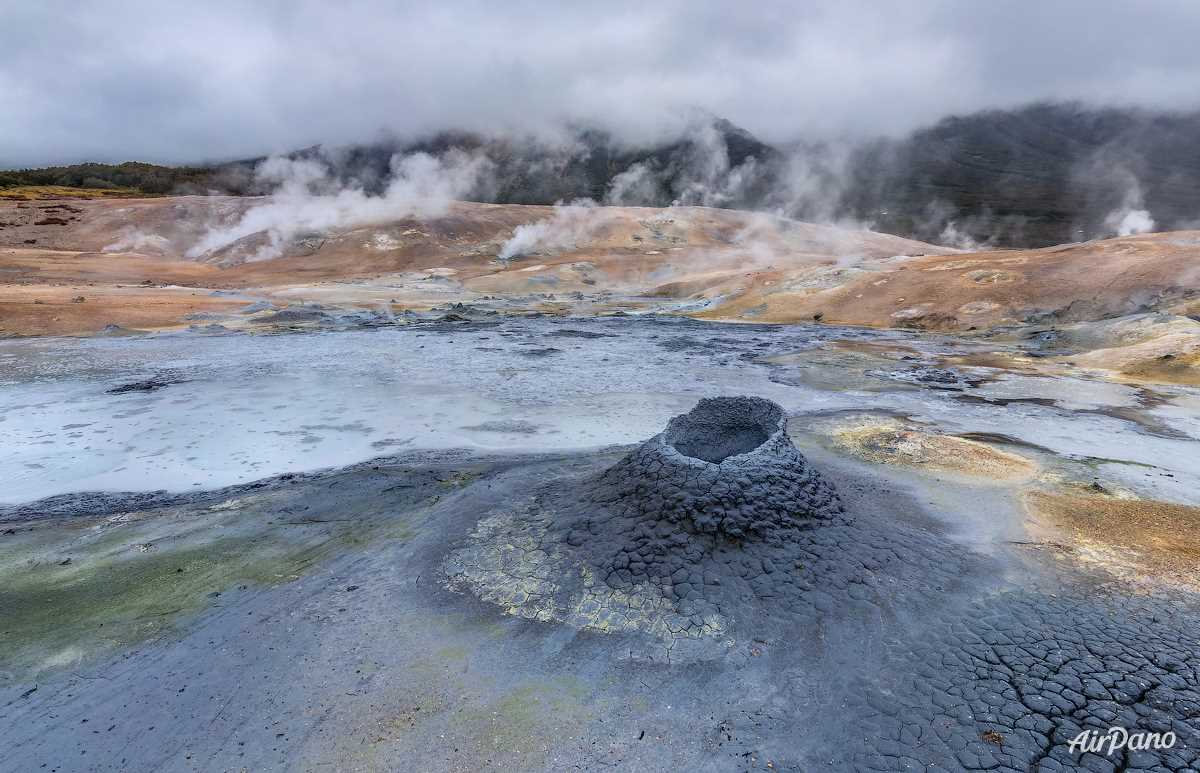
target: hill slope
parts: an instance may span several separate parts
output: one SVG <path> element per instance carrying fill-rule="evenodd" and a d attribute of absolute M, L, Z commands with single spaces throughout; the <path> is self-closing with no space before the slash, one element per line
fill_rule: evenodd
<path fill-rule="evenodd" d="M 121 302 L 135 307 L 143 285 L 188 287 L 191 305 L 211 290 L 235 290 L 283 304 L 301 300 L 358 308 L 426 309 L 449 303 L 498 303 L 510 309 L 548 308 L 583 313 L 602 313 L 622 308 L 654 308 L 712 318 L 767 322 L 811 321 L 958 331 L 1071 324 L 1152 311 L 1187 315 L 1200 312 L 1200 232 L 1144 235 L 1044 249 L 966 253 L 885 234 L 804 223 L 762 214 L 699 207 L 647 208 L 632 207 L 562 208 L 453 202 L 442 211 L 425 217 L 404 216 L 294 233 L 267 256 L 259 250 L 266 236 L 258 231 L 199 255 L 192 249 L 210 229 L 241 219 L 265 200 L 251 197 L 163 197 L 154 199 L 0 203 L 0 282 L 11 302 L 0 311 L 0 324 L 15 333 L 24 329 L 13 321 L 19 307 L 41 318 L 85 319 L 84 326 L 45 324 L 36 331 L 89 332 L 122 319 Z M 21 306 L 55 296 L 65 303 L 99 285 L 129 296 L 104 308 L 68 304 L 65 310 Z M 527 236 L 520 251 L 511 248 L 519 233 Z"/>

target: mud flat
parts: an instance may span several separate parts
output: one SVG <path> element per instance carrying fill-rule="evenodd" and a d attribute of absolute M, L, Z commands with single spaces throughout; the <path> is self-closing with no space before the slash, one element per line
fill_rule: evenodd
<path fill-rule="evenodd" d="M 13 770 L 344 769 L 1181 770 L 1197 767 L 1200 611 L 1189 586 L 1200 453 L 1185 421 L 1195 395 L 1181 384 L 1155 390 L 994 366 L 1027 357 L 1026 345 L 827 326 L 726 325 L 634 318 L 500 319 L 274 335 L 194 332 L 87 339 L 10 340 L 0 343 L 3 448 L 0 472 L 11 483 L 0 506 L 0 735 Z M 1115 727 L 1177 734 L 1172 749 L 1084 755 L 1068 745 L 1081 730 Z"/>

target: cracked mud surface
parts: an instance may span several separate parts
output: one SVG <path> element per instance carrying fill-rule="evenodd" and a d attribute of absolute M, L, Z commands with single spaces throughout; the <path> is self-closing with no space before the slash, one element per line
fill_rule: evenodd
<path fill-rule="evenodd" d="M 965 616 L 940 615 L 927 638 L 891 666 L 910 680 L 885 696 L 868 694 L 853 707 L 874 751 L 855 760 L 856 765 L 869 770 L 1028 770 L 1045 771 L 1190 770 L 1196 767 L 1200 745 L 1200 683 L 1194 646 L 1200 631 L 1192 610 L 1184 611 L 1164 599 L 1139 601 L 1109 596 L 1092 599 L 1012 592 L 972 606 Z M 1118 751 L 1111 755 L 1071 753 L 1069 741 L 1084 729 L 1104 733 L 1112 726 L 1177 734 L 1178 742 L 1172 750 Z"/>
<path fill-rule="evenodd" d="M 200 616 L 132 649 L 83 659 L 68 670 L 8 676 L 0 700 L 12 720 L 0 732 L 18 769 L 117 770 L 131 767 L 292 769 L 350 760 L 365 770 L 413 766 L 429 769 L 694 768 L 799 770 L 1183 770 L 1193 763 L 1200 700 L 1195 608 L 1183 599 L 1136 595 L 1030 552 L 987 557 L 964 546 L 902 486 L 859 465 L 824 456 L 809 461 L 840 492 L 846 513 L 803 531 L 787 550 L 802 562 L 775 591 L 720 610 L 723 627 L 697 640 L 670 625 L 670 615 L 629 625 L 594 617 L 585 625 L 555 605 L 584 587 L 580 563 L 538 545 L 559 532 L 529 516 L 530 508 L 553 514 L 565 493 L 615 467 L 621 454 L 496 460 L 462 458 L 367 465 L 268 484 L 260 497 L 245 488 L 164 506 L 195 519 L 221 514 L 228 530 L 302 505 L 304 523 L 353 519 L 368 535 L 306 567 L 294 581 L 223 592 Z M 528 598 L 485 598 L 442 589 L 442 566 L 473 555 L 471 545 L 503 544 L 502 566 L 517 580 L 556 586 L 544 595 L 550 615 L 528 614 Z M 1122 759 L 1081 759 L 1065 746 L 1077 728 L 1117 725 L 1178 733 L 1176 748 Z M 595 581 L 592 612 L 617 609 L 620 591 Z M 390 507 L 388 491 L 405 490 L 408 503 Z M 478 541 L 490 532 L 505 534 L 501 544 Z M 139 523 L 168 516 L 150 508 Z M 784 573 L 760 570 L 745 583 Z M 999 508 L 980 495 L 979 508 Z M 676 615 L 674 597 L 662 607 Z"/>
<path fill-rule="evenodd" d="M 807 668 L 785 654 L 772 659 L 791 689 L 775 690 L 770 709 L 721 719 L 712 745 L 732 755 L 743 735 L 783 738 L 819 719 L 796 709 L 811 704 L 810 689 L 838 702 L 845 727 L 824 728 L 830 735 L 809 754 L 791 760 L 799 771 L 818 761 L 839 770 L 1191 770 L 1200 750 L 1200 682 L 1195 649 L 1200 627 L 1193 605 L 1162 598 L 1132 596 L 1083 576 L 1039 578 L 1045 592 L 993 584 L 996 565 L 977 556 L 961 555 L 933 528 L 865 509 L 860 480 L 855 519 L 840 513 L 814 528 L 777 535 L 771 556 L 712 548 L 681 551 L 696 566 L 695 585 L 724 594 L 691 593 L 693 574 L 666 573 L 668 590 L 685 584 L 684 593 L 665 592 L 663 584 L 597 581 L 586 532 L 554 530 L 554 505 L 589 482 L 570 481 L 539 493 L 521 512 L 490 517 L 448 565 L 454 589 L 469 589 L 513 615 L 612 633 L 641 631 L 662 640 L 666 660 L 736 661 L 743 645 L 807 649 L 806 635 L 819 630 L 818 642 L 875 617 L 889 620 L 888 640 L 865 648 L 876 655 L 849 666 L 846 673 Z M 1069 742 L 1084 730 L 1104 732 L 1115 725 L 1131 731 L 1173 732 L 1180 741 L 1170 750 L 1117 751 L 1113 756 L 1072 751 Z M 599 477 L 638 480 L 626 468 L 643 466 L 649 442 Z M 729 552 L 737 552 L 736 571 L 712 584 L 711 567 L 729 563 Z M 924 618 L 906 641 L 900 621 L 911 616 Z M 782 753 L 770 767 L 794 769 Z M 827 668 L 831 653 L 813 647 Z M 695 646 L 695 638 L 713 639 L 707 646 Z"/>

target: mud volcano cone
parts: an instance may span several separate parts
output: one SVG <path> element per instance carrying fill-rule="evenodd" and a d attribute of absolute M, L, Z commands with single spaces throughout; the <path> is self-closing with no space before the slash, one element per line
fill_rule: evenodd
<path fill-rule="evenodd" d="M 711 597 L 718 586 L 752 580 L 777 570 L 771 557 L 795 539 L 799 531 L 811 529 L 843 512 L 836 492 L 808 463 L 786 435 L 784 411 L 777 404 L 758 397 L 723 397 L 702 400 L 690 413 L 673 418 L 665 429 L 600 476 L 590 496 L 593 513 L 571 533 L 568 541 L 593 556 L 601 579 L 613 589 L 629 589 L 649 582 L 680 602 L 699 602 Z"/>

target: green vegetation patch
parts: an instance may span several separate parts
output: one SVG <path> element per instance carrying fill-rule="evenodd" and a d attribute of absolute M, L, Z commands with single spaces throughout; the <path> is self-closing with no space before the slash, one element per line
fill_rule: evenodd
<path fill-rule="evenodd" d="M 0 188 L 0 200 L 13 200 L 20 201 L 66 199 L 98 199 L 143 197 L 149 195 L 135 188 L 119 187 L 90 188 L 50 185 L 26 185 L 4 188 Z"/>
<path fill-rule="evenodd" d="M 151 514 L 136 514 L 133 520 L 109 519 L 79 523 L 56 521 L 21 530 L 0 540 L 0 675 L 14 677 L 75 664 L 110 649 L 152 639 L 170 632 L 182 617 L 200 612 L 222 595 L 291 581 L 338 550 L 356 550 L 379 538 L 407 539 L 412 533 L 404 518 L 371 518 L 308 522 L 273 520 L 263 513 L 263 501 L 251 500 L 218 512 L 175 510 Z"/>
<path fill-rule="evenodd" d="M 127 162 L 119 164 L 88 163 L 33 169 L 0 171 L 0 194 L 18 189 L 57 187 L 61 190 L 71 190 L 89 197 L 109 195 L 142 195 L 162 195 L 179 192 L 203 192 L 214 185 L 214 169 L 207 167 L 171 167 L 139 162 Z"/>

